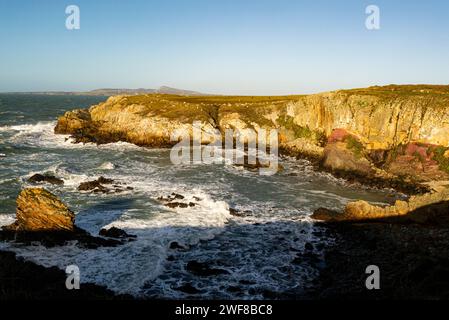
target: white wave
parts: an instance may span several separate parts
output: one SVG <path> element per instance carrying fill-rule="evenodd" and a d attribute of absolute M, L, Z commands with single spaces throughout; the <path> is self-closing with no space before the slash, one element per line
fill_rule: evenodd
<path fill-rule="evenodd" d="M 196 201 L 197 205 L 191 208 L 168 211 L 160 211 L 147 218 L 129 218 L 129 214 L 125 211 L 119 219 L 105 226 L 97 222 L 114 213 L 107 211 L 90 212 L 77 215 L 77 225 L 87 229 L 95 235 L 102 226 L 107 228 L 115 226 L 138 236 L 135 241 L 113 248 L 101 248 L 93 250 L 86 250 L 73 245 L 51 248 L 45 248 L 38 246 L 28 247 L 16 246 L 12 248 L 19 256 L 45 266 L 57 266 L 62 269 L 74 263 L 80 267 L 82 282 L 93 282 L 107 287 L 117 292 L 124 292 L 139 295 L 144 284 L 154 279 L 164 270 L 170 244 L 173 240 L 188 245 L 193 245 L 202 240 L 212 239 L 219 233 L 223 231 L 223 227 L 230 217 L 228 206 L 225 202 L 212 200 L 206 193 L 194 193 L 202 200 L 194 199 L 194 195 L 186 197 L 184 201 Z"/>
<path fill-rule="evenodd" d="M 115 165 L 111 162 L 105 162 L 99 166 L 98 169 L 103 170 L 111 170 L 115 169 Z"/>
<path fill-rule="evenodd" d="M 22 177 L 22 181 L 26 181 L 32 176 L 36 174 L 40 174 L 44 173 L 51 174 L 63 180 L 64 180 L 64 186 L 73 187 L 78 187 L 80 183 L 88 181 L 90 179 L 96 179 L 92 177 L 85 174 L 80 174 L 72 173 L 63 168 L 61 163 L 57 163 L 41 171 L 33 171 Z"/>
<path fill-rule="evenodd" d="M 7 225 L 12 224 L 15 220 L 15 215 L 11 214 L 0 214 L 0 228 Z"/>

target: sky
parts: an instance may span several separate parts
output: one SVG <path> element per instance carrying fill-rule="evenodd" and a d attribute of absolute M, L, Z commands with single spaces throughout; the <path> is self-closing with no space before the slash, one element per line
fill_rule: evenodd
<path fill-rule="evenodd" d="M 256 95 L 301 94 L 375 85 L 424 83 L 431 84 L 449 84 L 449 1 L 443 0 L 418 1 L 388 0 L 309 0 L 86 0 L 0 0 L 0 91 L 82 91 L 100 88 L 156 88 L 163 85 L 208 93 Z M 368 16 L 365 11 L 368 5 L 377 5 L 380 10 L 380 30 L 368 30 L 364 24 Z M 80 10 L 80 30 L 66 29 L 66 8 L 70 5 L 77 5 Z"/>

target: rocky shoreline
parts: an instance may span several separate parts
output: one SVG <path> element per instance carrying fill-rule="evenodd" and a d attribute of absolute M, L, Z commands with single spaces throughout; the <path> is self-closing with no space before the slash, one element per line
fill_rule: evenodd
<path fill-rule="evenodd" d="M 14 253 L 0 250 L 0 301 L 11 300 L 126 300 L 135 299 L 131 296 L 125 295 L 118 295 L 111 291 L 103 287 L 94 284 L 84 283 L 81 285 L 79 290 L 70 290 L 66 289 L 65 283 L 67 275 L 57 267 L 47 268 L 35 264 L 31 262 L 18 259 Z"/>
<path fill-rule="evenodd" d="M 336 244 L 325 249 L 325 265 L 314 285 L 313 289 L 305 294 L 305 299 L 344 300 L 444 300 L 449 298 L 449 245 L 447 241 L 449 234 L 449 225 L 432 225 L 373 223 L 350 223 L 344 224 L 336 223 L 322 225 L 326 228 L 328 235 L 336 238 Z M 380 271 L 380 290 L 367 290 L 365 283 L 367 277 L 366 268 L 371 265 L 378 266 Z"/>
<path fill-rule="evenodd" d="M 325 227 L 327 235 L 336 239 L 335 245 L 325 249 L 325 263 L 320 267 L 320 275 L 312 289 L 297 297 L 289 296 L 276 298 L 317 299 L 432 299 L 447 298 L 449 294 L 449 247 L 446 243 L 449 236 L 449 131 L 449 114 L 444 106 L 449 102 L 449 88 L 437 86 L 416 87 L 410 86 L 391 86 L 343 91 L 307 96 L 273 97 L 190 97 L 166 95 L 119 96 L 109 98 L 106 102 L 87 109 L 68 112 L 59 118 L 54 133 L 70 135 L 74 143 L 95 143 L 100 144 L 123 141 L 146 147 L 171 147 L 177 142 L 171 139 L 174 132 L 181 130 L 184 134 L 192 135 L 194 121 L 200 121 L 202 134 L 200 144 L 207 144 L 219 139 L 216 134 L 230 128 L 240 133 L 247 130 L 278 129 L 281 154 L 312 160 L 318 170 L 323 170 L 351 181 L 381 188 L 391 188 L 411 196 L 407 201 L 399 201 L 388 207 L 375 206 L 363 201 L 349 203 L 342 212 L 320 207 L 312 217 Z M 99 237 L 93 236 L 75 226 L 73 213 L 62 203 L 43 189 L 23 190 L 18 199 L 17 221 L 0 232 L 0 239 L 25 243 L 38 241 L 47 246 L 58 245 L 70 240 L 77 240 L 79 245 L 91 248 L 120 245 L 124 241 L 132 241 L 134 237 L 121 230 L 102 230 Z M 62 285 L 54 289 L 66 277 L 63 272 L 54 268 L 45 269 L 28 262 L 16 260 L 14 254 L 0 251 L 0 276 L 7 280 L 1 283 L 4 299 L 24 298 L 39 295 L 45 298 L 131 298 L 117 295 L 101 287 L 86 285 L 85 291 L 72 294 Z M 84 183 L 77 189 L 82 192 L 119 193 L 133 188 L 115 184 L 113 180 L 101 178 Z M 378 265 L 381 271 L 381 290 L 368 291 L 364 284 L 366 278 L 365 269 L 368 265 Z M 170 208 L 195 206 L 194 202 L 184 203 L 180 195 L 174 194 L 157 200 Z M 59 185 L 64 182 L 56 177 L 37 174 L 31 177 L 31 182 Z M 193 263 L 188 266 L 193 273 L 212 272 L 204 266 Z M 302 258 L 316 260 L 312 247 Z M 34 280 L 34 272 L 45 270 L 44 276 Z M 6 279 L 19 279 L 18 288 Z M 234 210 L 233 215 L 243 214 Z"/>

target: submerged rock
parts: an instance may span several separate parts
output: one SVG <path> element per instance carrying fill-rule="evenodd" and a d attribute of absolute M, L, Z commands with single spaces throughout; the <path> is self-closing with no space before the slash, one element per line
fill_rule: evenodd
<path fill-rule="evenodd" d="M 180 202 L 175 200 L 184 200 L 185 196 L 175 193 L 173 193 L 167 197 L 161 196 L 156 199 L 161 202 L 167 207 L 174 209 L 175 208 L 184 208 L 193 207 L 197 205 L 196 203 L 192 202 Z M 200 198 L 192 197 L 196 200 Z"/>
<path fill-rule="evenodd" d="M 189 294 L 197 294 L 202 293 L 202 291 L 198 289 L 191 284 L 190 283 L 186 283 L 179 287 L 175 289 L 175 290 L 183 292 Z"/>
<path fill-rule="evenodd" d="M 249 210 L 241 211 L 237 209 L 231 207 L 229 210 L 230 215 L 238 217 L 245 217 L 249 215 L 251 215 L 252 212 Z"/>
<path fill-rule="evenodd" d="M 195 275 L 200 276 L 206 277 L 209 276 L 215 276 L 229 274 L 227 270 L 216 268 L 209 267 L 208 263 L 204 263 L 196 261 L 189 261 L 186 266 L 186 270 Z"/>
<path fill-rule="evenodd" d="M 174 241 L 170 243 L 169 248 L 173 250 L 178 250 L 178 249 L 182 250 L 186 250 L 190 248 L 189 247 L 181 244 L 179 242 L 175 241 Z"/>
<path fill-rule="evenodd" d="M 124 190 L 115 185 L 113 190 L 103 185 L 110 185 L 114 183 L 114 181 L 115 180 L 102 177 L 100 177 L 96 180 L 94 180 L 81 183 L 78 188 L 79 191 L 91 191 L 95 192 L 108 193 L 112 191 L 119 192 L 123 192 Z M 125 189 L 129 190 L 133 190 L 132 186 Z"/>
<path fill-rule="evenodd" d="M 169 202 L 164 205 L 170 208 L 183 208 L 194 207 L 196 204 L 192 202 L 187 203 L 175 202 Z"/>
<path fill-rule="evenodd" d="M 29 182 L 36 183 L 40 183 L 45 182 L 56 185 L 63 185 L 65 181 L 52 175 L 49 175 L 35 174 L 28 179 Z"/>

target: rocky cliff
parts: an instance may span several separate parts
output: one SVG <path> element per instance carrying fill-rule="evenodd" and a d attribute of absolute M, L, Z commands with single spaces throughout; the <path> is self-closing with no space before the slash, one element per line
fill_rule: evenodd
<path fill-rule="evenodd" d="M 59 118 L 55 133 L 70 134 L 79 142 L 91 142 L 102 143 L 125 141 L 142 146 L 153 147 L 170 146 L 177 143 L 170 138 L 175 131 L 192 134 L 194 121 L 199 121 L 202 132 L 202 143 L 208 143 L 221 138 L 216 134 L 230 128 L 240 132 L 247 130 L 278 129 L 281 150 L 288 154 L 307 157 L 316 160 L 322 167 L 336 173 L 349 173 L 375 181 L 395 181 L 396 188 L 411 182 L 415 183 L 449 179 L 449 86 L 393 86 L 348 90 L 303 96 L 268 97 L 182 96 L 153 94 L 136 96 L 116 96 L 87 110 L 74 110 Z"/>

